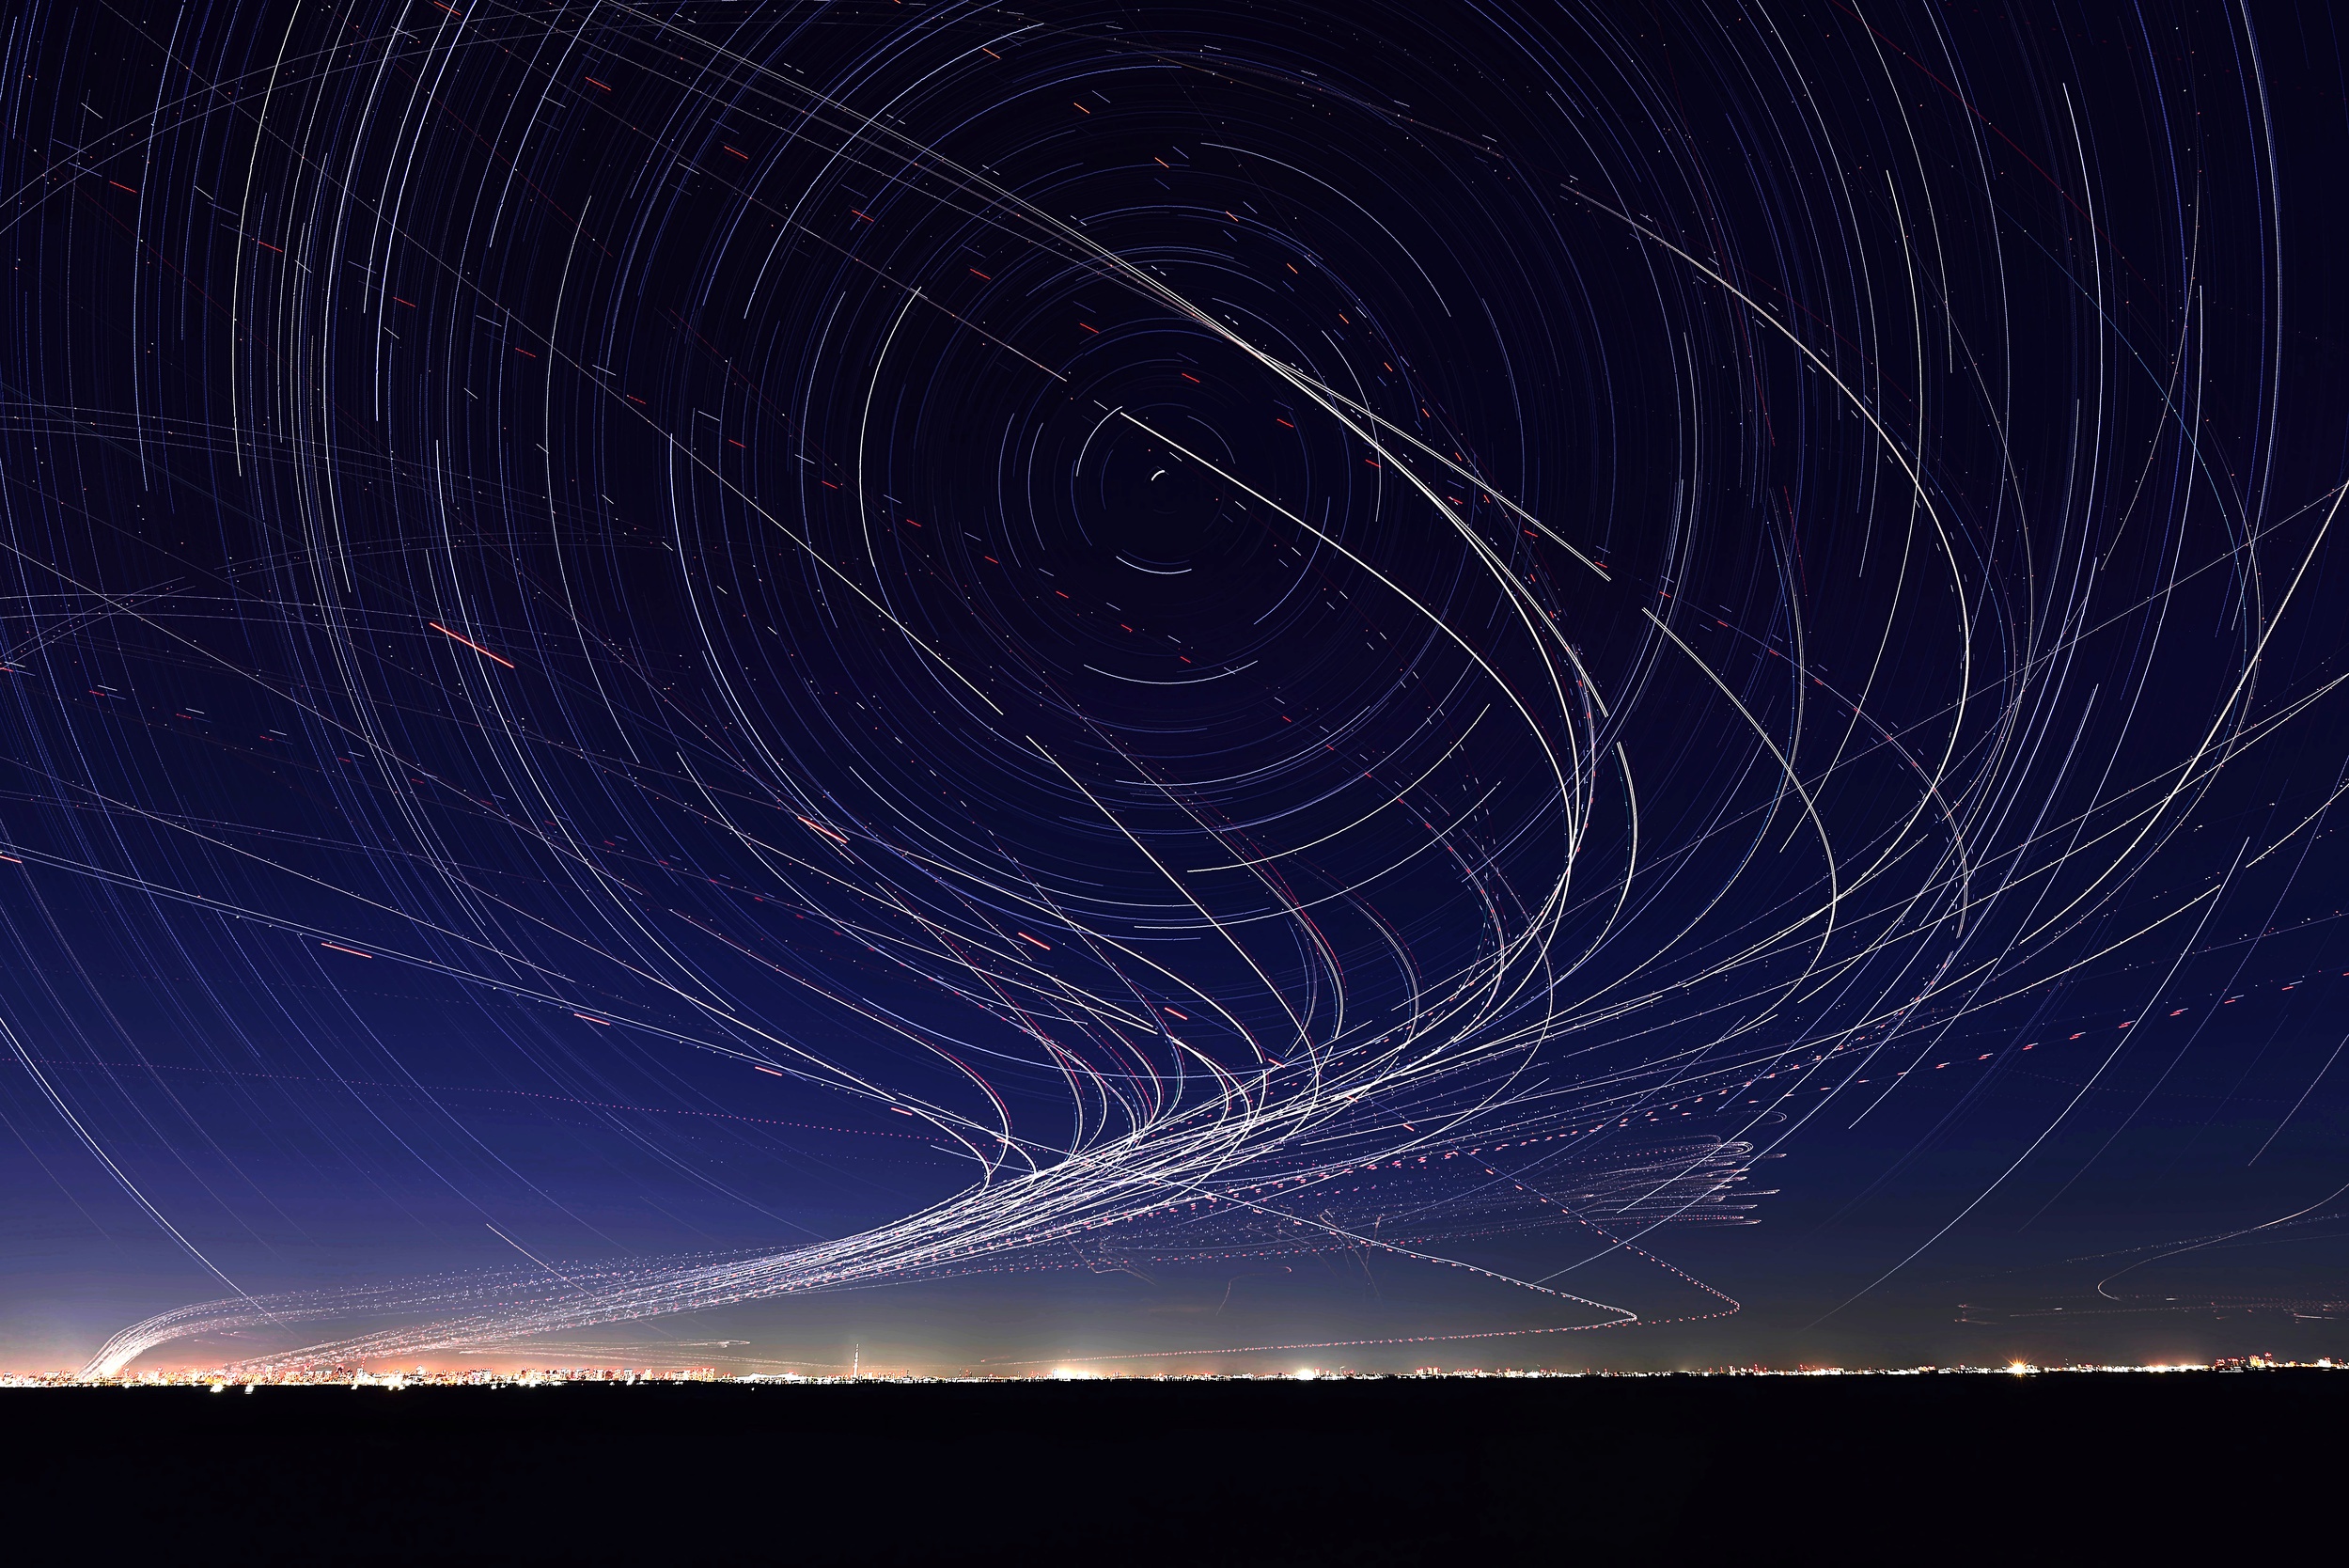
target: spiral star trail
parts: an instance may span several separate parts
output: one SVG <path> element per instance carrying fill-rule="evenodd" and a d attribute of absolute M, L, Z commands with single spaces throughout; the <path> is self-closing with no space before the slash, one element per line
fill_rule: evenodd
<path fill-rule="evenodd" d="M 1415 1303 L 1294 1311 L 1272 1342 L 1219 1315 L 1120 1346 L 1120 1356 L 1503 1339 L 1605 1355 L 1641 1332 L 1729 1333 L 1743 1305 L 1852 1323 L 1919 1288 L 2042 1313 L 2076 1287 L 2114 1312 L 2308 1311 L 2333 1275 L 2274 1276 L 2205 1239 L 2304 1237 L 2335 1175 L 2343 713 L 2341 302 L 2332 277 L 2341 75 L 2329 17 L 2252 8 L 1495 7 L 357 3 L 23 8 L 6 32 L 5 713 L 0 1008 L 30 1299 L 83 1298 L 68 1338 L 94 1373 L 188 1349 L 273 1370 L 469 1350 L 891 1284 L 949 1309 L 975 1290 L 1212 1278 L 1407 1279 Z M 1754 1274 L 1781 1202 L 1846 1241 L 1775 1283 Z M 2181 1259 L 2103 1283 L 2123 1247 Z"/>

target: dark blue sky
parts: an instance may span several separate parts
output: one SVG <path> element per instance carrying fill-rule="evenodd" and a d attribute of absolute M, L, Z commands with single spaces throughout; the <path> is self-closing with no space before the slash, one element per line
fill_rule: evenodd
<path fill-rule="evenodd" d="M 387 7 L 33 8 L 6 45 L 8 324 L 0 342 L 1 674 L 1 1360 L 26 1365 L 107 1360 L 576 1359 L 955 1367 L 1791 1363 L 2339 1353 L 2349 948 L 2341 943 L 2343 318 L 2333 181 L 2346 139 L 2339 41 L 2323 9 L 2028 7 L 2011 11 L 1607 8 Z"/>

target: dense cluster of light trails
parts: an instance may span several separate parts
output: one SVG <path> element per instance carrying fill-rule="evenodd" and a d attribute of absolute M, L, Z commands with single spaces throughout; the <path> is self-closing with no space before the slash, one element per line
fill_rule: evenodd
<path fill-rule="evenodd" d="M 1085 7 L 356 3 L 23 13 L 5 39 L 12 310 L 5 374 L 8 1045 L 39 1105 L 231 1291 L 123 1329 L 91 1370 L 191 1337 L 269 1342 L 257 1370 L 473 1347 L 768 1297 L 978 1273 L 1370 1250 L 1524 1290 L 1550 1329 L 1626 1326 L 1641 1314 L 1472 1261 L 1480 1240 L 1552 1229 L 1661 1265 L 1659 1227 L 1746 1220 L 1753 1166 L 1819 1120 L 1872 1117 L 1989 1018 L 2001 1071 L 2073 975 L 2134 966 L 2149 1018 L 2238 883 L 2290 872 L 2329 808 L 2213 826 L 2247 757 L 2329 716 L 2339 663 L 2305 656 L 2341 489 L 2279 459 L 2279 301 L 2262 296 L 2278 196 L 2255 91 L 2222 101 L 2149 20 L 2113 20 L 2169 139 L 2100 145 L 2064 70 L 1918 13 L 1676 11 L 1671 59 L 1596 8 L 1101 12 Z M 391 1143 L 384 1183 L 535 1182 L 465 1112 L 492 1092 L 557 1101 L 599 1139 L 775 1213 L 771 1246 L 576 1262 L 494 1229 L 515 1266 L 252 1294 L 189 1215 L 240 1184 L 237 1118 Z M 703 1158 L 683 1117 L 951 1160 L 953 1177 L 900 1217 L 818 1235 Z M 2109 1026 L 2041 1115 L 2056 1129 L 2132 1037 Z M 2232 15 L 2196 21 L 2204 52 L 2262 47 Z M 1691 1316 L 1735 1304 L 1675 1273 Z M 191 1109 L 197 1078 L 242 1108 Z"/>

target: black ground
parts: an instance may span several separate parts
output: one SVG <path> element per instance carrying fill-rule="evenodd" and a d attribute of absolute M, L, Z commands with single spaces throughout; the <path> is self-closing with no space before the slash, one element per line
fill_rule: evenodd
<path fill-rule="evenodd" d="M 947 1562 L 1302 1564 L 1633 1561 L 1810 1562 L 2233 1562 L 2335 1552 L 2349 1374 L 2281 1371 L 2238 1374 L 1268 1383 L 601 1387 L 518 1389 L 28 1390 L 0 1394 L 10 1558 L 17 1561 Z"/>

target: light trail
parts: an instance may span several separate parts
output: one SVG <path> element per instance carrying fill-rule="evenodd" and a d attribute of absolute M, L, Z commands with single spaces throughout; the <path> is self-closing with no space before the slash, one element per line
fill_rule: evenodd
<path fill-rule="evenodd" d="M 735 1303 L 980 1274 L 1379 1252 L 1573 1317 L 1526 1334 L 1710 1319 L 1736 1304 L 1643 1247 L 1668 1227 L 1750 1223 L 1757 1160 L 1950 1092 L 2014 1094 L 1999 1158 L 1881 1262 L 1930 1249 L 2111 1089 L 2251 899 L 2310 893 L 2342 772 L 2332 522 L 2346 494 L 2282 386 L 2283 306 L 2200 248 L 2213 227 L 2283 232 L 2262 99 L 2205 102 L 2158 51 L 2114 65 L 2095 105 L 2157 103 L 2170 139 L 2095 153 L 2062 83 L 1965 20 L 1923 20 L 1890 51 L 1673 10 L 1674 83 L 1604 8 L 1570 8 L 1571 45 L 1513 14 L 1298 11 L 1327 71 L 1241 13 L 1132 33 L 1080 8 L 938 8 L 882 22 L 558 2 L 419 20 L 398 8 L 95 21 L 142 91 L 136 114 L 74 111 L 80 44 L 46 23 L 7 44 L 11 123 L 55 125 L 0 164 L 26 314 L 0 368 L 0 655 L 11 1012 L 48 1114 L 206 1268 L 269 1231 L 297 1137 L 323 1189 L 427 1195 L 538 1264 L 193 1304 L 124 1328 L 88 1364 L 102 1375 L 167 1342 L 261 1334 L 258 1369 L 486 1346 Z M 527 1101 L 631 1190 L 708 1194 L 768 1244 L 632 1257 L 483 1105 Z M 2015 1022 L 2101 983 L 2129 1012 L 2028 1096 Z M 1663 1309 L 1566 1295 L 1548 1280 L 1634 1257 L 1668 1281 Z M 1590 1232 L 1592 1256 L 1503 1268 L 1501 1239 Z M 2197 24 L 2246 59 L 2265 46 L 2233 13 Z M 897 1152 L 853 1170 L 826 1137 Z"/>

